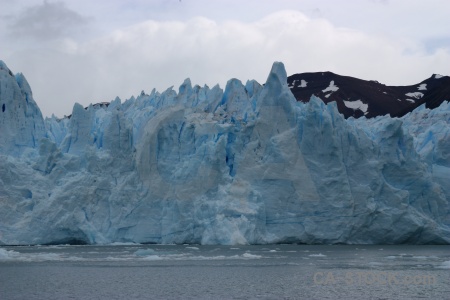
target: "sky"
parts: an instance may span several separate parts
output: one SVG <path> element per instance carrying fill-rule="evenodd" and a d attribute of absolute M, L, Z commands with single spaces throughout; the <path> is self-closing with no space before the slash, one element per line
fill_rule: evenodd
<path fill-rule="evenodd" d="M 409 85 L 418 83 L 434 74 L 450 75 L 450 1 L 446 0 L 196 0 L 39 0 L 0 0 L 0 57 L 14 73 L 23 73 L 31 86 L 34 97 L 44 115 L 49 117 L 54 113 L 58 118 L 71 113 L 75 101 L 83 105 L 112 100 L 117 96 L 123 101 L 143 91 L 149 94 L 154 87 L 160 93 L 172 86 L 177 92 L 184 79 L 189 78 L 193 84 L 225 87 L 227 80 L 237 78 L 244 82 L 252 78 L 263 84 L 274 61 L 283 61 L 289 76 L 296 73 L 327 71 L 368 80 L 376 80 L 387 85 Z"/>

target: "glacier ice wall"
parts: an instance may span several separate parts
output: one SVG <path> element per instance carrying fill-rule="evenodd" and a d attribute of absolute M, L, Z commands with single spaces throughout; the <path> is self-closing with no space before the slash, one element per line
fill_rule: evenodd
<path fill-rule="evenodd" d="M 327 105 L 313 96 L 308 104 L 296 102 L 286 83 L 286 74 L 283 64 L 275 62 L 264 86 L 254 81 L 229 80 L 225 89 L 193 86 L 188 78 L 180 87 L 178 93 L 171 88 L 163 92 L 142 93 L 123 102 L 117 98 L 107 106 L 91 105 L 87 109 L 76 103 L 70 118 L 48 118 L 44 121 L 23 75 L 13 76 L 5 64 L 0 63 L 0 105 L 6 107 L 0 114 L 0 244 L 35 244 L 75 242 L 90 243 L 128 242 L 147 243 L 253 244 L 294 242 L 307 243 L 450 243 L 450 151 L 450 105 L 446 102 L 432 111 L 421 107 L 403 118 L 343 119 L 333 102 Z"/>
<path fill-rule="evenodd" d="M 20 73 L 14 76 L 12 72 L 8 69 L 4 62 L 0 60 L 0 106 L 1 110 L 0 125 L 0 153 L 8 155 L 14 154 L 15 155 L 22 153 L 30 148 L 35 148 L 39 140 L 45 136 L 45 127 L 41 112 L 34 100 L 32 96 L 31 88 L 23 75 Z"/>

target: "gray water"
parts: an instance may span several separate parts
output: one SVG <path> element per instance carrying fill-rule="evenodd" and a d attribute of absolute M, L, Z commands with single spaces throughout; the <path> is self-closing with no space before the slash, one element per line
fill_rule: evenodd
<path fill-rule="evenodd" d="M 115 245 L 111 246 L 56 246 L 0 247 L 0 299 L 418 299 L 450 299 L 450 246 L 317 246 L 303 245 L 225 246 L 173 245 Z"/>

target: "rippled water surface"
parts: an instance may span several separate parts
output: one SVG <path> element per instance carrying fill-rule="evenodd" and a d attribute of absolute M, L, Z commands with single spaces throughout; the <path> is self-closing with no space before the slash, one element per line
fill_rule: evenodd
<path fill-rule="evenodd" d="M 296 245 L 244 246 L 152 245 L 131 245 L 105 246 L 56 246 L 0 247 L 0 299 L 220 299 L 414 299 L 450 299 L 450 246 L 318 246 Z"/>

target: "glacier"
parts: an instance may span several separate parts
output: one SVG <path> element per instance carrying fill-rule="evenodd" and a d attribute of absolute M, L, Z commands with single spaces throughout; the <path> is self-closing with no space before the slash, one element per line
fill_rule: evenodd
<path fill-rule="evenodd" d="M 450 244 L 450 105 L 447 101 L 433 111 L 422 106 L 401 118 L 388 117 L 344 119 L 333 102 L 327 105 L 313 95 L 308 103 L 297 102 L 289 89 L 284 64 L 275 62 L 264 85 L 254 81 L 229 80 L 225 88 L 192 85 L 189 79 L 185 80 L 176 92 L 172 87 L 161 93 L 154 90 L 148 95 L 144 92 L 123 102 L 118 97 L 109 104 L 90 105 L 87 109 L 75 103 L 71 117 L 44 119 L 33 97 L 30 86 L 22 74 L 15 75 L 0 60 L 0 228 L 0 245 L 77 243 L 88 244 L 107 244 L 117 242 L 150 243 L 231 244 L 301 243 L 312 244 L 397 244 Z"/>

